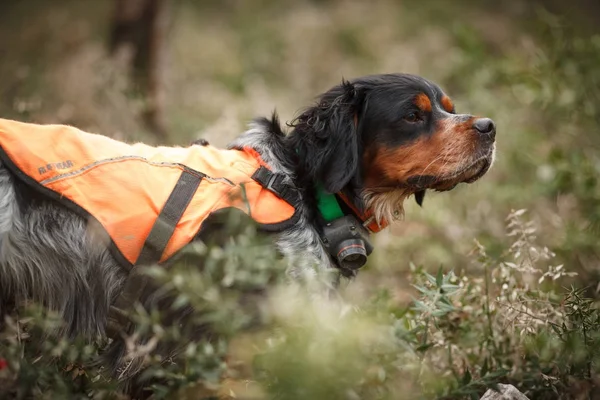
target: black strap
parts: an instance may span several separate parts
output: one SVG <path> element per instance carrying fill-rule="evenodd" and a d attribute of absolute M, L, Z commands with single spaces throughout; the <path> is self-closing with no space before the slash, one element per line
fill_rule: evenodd
<path fill-rule="evenodd" d="M 263 166 L 260 166 L 251 177 L 266 189 L 270 191 L 291 205 L 295 207 L 300 204 L 300 195 L 296 187 L 291 184 L 284 182 L 286 175 L 275 173 Z"/>
<path fill-rule="evenodd" d="M 147 264 L 159 261 L 179 221 L 197 190 L 204 175 L 197 173 L 184 170 L 157 218 L 146 240 L 135 265 Z"/>

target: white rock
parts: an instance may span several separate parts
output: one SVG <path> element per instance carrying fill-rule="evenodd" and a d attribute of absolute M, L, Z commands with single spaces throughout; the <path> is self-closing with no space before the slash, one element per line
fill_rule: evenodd
<path fill-rule="evenodd" d="M 480 400 L 529 400 L 527 396 L 520 392 L 517 388 L 512 385 L 498 384 L 498 388 L 499 392 L 495 392 L 494 390 L 490 389 L 482 396 Z"/>

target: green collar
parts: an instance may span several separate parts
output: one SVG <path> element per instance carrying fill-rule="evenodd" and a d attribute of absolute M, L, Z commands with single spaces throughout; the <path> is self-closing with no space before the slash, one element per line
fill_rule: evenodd
<path fill-rule="evenodd" d="M 343 217 L 344 215 L 336 197 L 335 194 L 327 193 L 323 187 L 319 182 L 316 186 L 316 191 L 317 203 L 319 211 L 322 217 L 328 222 L 335 220 L 335 219 Z M 297 148 L 295 153 L 299 154 L 299 150 Z"/>
<path fill-rule="evenodd" d="M 329 222 L 344 216 L 341 208 L 335 195 L 330 193 L 327 193 L 320 183 L 316 185 L 317 192 L 316 194 L 319 212 L 325 220 L 325 221 Z"/>

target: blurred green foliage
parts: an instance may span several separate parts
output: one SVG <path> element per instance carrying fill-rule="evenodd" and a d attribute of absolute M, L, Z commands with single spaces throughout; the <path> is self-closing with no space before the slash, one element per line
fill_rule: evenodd
<path fill-rule="evenodd" d="M 569 289 L 565 295 L 544 282 L 560 282 L 574 274 L 555 262 L 555 255 L 535 240 L 537 229 L 521 209 L 508 215 L 505 252 L 500 258 L 491 257 L 477 241 L 471 260 L 483 272 L 479 278 L 440 269 L 433 275 L 414 265 L 407 277 L 416 290 L 414 300 L 405 306 L 396 303 L 388 290 L 381 290 L 366 301 L 357 301 L 350 291 L 342 290 L 336 298 L 312 294 L 295 285 L 290 287 L 270 245 L 258 239 L 252 227 L 240 230 L 224 248 L 199 244 L 188 249 L 172 269 L 153 267 L 144 270 L 158 285 L 159 291 L 173 295 L 171 306 L 146 310 L 136 306 L 130 311 L 137 329 L 128 339 L 128 355 L 144 355 L 144 377 L 157 379 L 148 387 L 154 398 L 323 399 L 476 399 L 498 383 L 511 382 L 532 399 L 576 399 L 583 395 L 593 398 L 599 370 L 600 311 L 581 289 Z M 108 342 L 101 340 L 91 343 L 54 338 L 49 332 L 61 323 L 60 318 L 33 306 L 9 322 L 0 335 L 0 395 L 13 398 L 125 398 L 117 394 L 121 383 L 96 363 Z M 164 317 L 190 304 L 196 312 L 186 324 L 170 323 Z M 200 341 L 193 340 L 194 330 L 200 326 L 212 333 Z M 156 350 L 169 343 L 180 349 L 173 355 Z"/>

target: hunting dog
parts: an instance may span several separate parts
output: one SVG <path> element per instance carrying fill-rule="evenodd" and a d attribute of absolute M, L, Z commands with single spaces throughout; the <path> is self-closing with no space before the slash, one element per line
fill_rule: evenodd
<path fill-rule="evenodd" d="M 0 169 L 0 314 L 7 313 L 23 300 L 30 299 L 60 313 L 66 322 L 66 335 L 105 336 L 110 310 L 126 287 L 131 266 L 165 261 L 173 242 L 180 241 L 172 250 L 176 251 L 191 240 L 217 234 L 210 221 L 214 207 L 202 214 L 200 222 L 193 226 L 195 209 L 200 207 L 193 196 L 205 185 L 223 185 L 235 189 L 242 178 L 227 171 L 200 171 L 176 157 L 203 158 L 203 169 L 218 169 L 228 164 L 221 157 L 242 157 L 244 165 L 255 165 L 245 174 L 258 184 L 253 204 L 259 212 L 250 215 L 273 233 L 274 243 L 289 265 L 290 277 L 299 276 L 309 271 L 333 269 L 346 278 L 355 275 L 369 253 L 368 234 L 378 231 L 403 214 L 403 202 L 412 194 L 420 205 L 426 190 L 446 191 L 463 182 L 473 183 L 487 172 L 494 160 L 496 127 L 492 119 L 457 113 L 451 99 L 435 83 L 418 76 L 397 73 L 367 76 L 343 82 L 321 95 L 316 103 L 303 111 L 290 124 L 289 132 L 283 132 L 276 116 L 255 120 L 247 131 L 221 151 L 202 141 L 185 149 L 141 147 L 134 157 L 124 157 L 132 146 L 114 143 L 120 150 L 83 165 L 64 159 L 46 161 L 14 160 L 38 139 L 27 134 L 28 125 L 18 125 L 26 131 L 11 136 L 0 128 L 2 153 Z M 123 157 L 141 169 L 136 178 L 121 186 L 135 187 L 139 177 L 145 178 L 158 168 L 176 167 L 178 178 L 173 181 L 156 176 L 153 183 L 162 199 L 152 220 L 140 212 L 144 233 L 137 246 L 127 247 L 126 238 L 118 230 L 132 227 L 121 227 L 105 209 L 110 207 L 111 196 L 101 198 L 98 215 L 85 210 L 91 195 L 103 195 L 104 187 L 75 190 L 76 179 L 93 176 L 95 170 L 108 169 Z M 88 225 L 97 223 L 104 228 L 116 226 L 109 244 L 99 246 L 95 230 Z M 48 153 L 68 145 L 63 135 L 48 141 Z M 331 201 L 338 215 L 327 218 L 323 199 Z M 111 352 L 116 369 L 124 352 L 122 347 Z M 180 229 L 194 232 L 190 240 L 178 238 Z M 87 146 L 88 135 L 76 132 L 81 141 L 77 146 Z M 144 303 L 146 294 L 140 291 L 135 300 Z M 121 176 L 128 174 L 125 164 L 120 165 Z M 330 240 L 327 229 L 338 229 Z M 151 247 L 147 243 L 154 234 L 157 239 Z M 341 246 L 334 245 L 336 235 L 341 237 Z M 75 199 L 85 204 L 71 207 Z M 343 220 L 345 225 L 336 228 L 337 220 Z M 234 203 L 220 208 L 237 208 Z"/>

